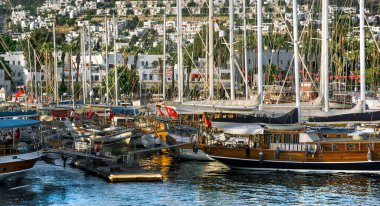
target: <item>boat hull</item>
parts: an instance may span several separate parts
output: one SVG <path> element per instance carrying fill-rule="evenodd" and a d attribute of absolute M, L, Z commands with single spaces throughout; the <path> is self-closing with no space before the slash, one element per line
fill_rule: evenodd
<path fill-rule="evenodd" d="M 217 156 L 209 155 L 214 159 L 232 168 L 237 169 L 251 170 L 266 171 L 283 171 L 306 172 L 314 172 L 331 173 L 335 172 L 358 173 L 380 173 L 380 161 L 369 161 L 347 162 L 302 162 L 282 161 L 264 160 L 262 161 L 255 159 L 234 158 Z"/>
<path fill-rule="evenodd" d="M 33 167 L 37 161 L 41 156 L 42 152 L 40 151 L 36 151 L 38 152 L 33 152 L 29 153 L 21 154 L 6 156 L 1 156 L 0 159 L 0 181 L 3 181 L 9 178 L 24 172 L 28 170 L 33 168 Z"/>
<path fill-rule="evenodd" d="M 179 158 L 182 159 L 190 160 L 203 161 L 214 161 L 211 157 L 207 155 L 201 150 L 198 150 L 196 153 L 192 150 L 194 149 L 185 149 L 181 148 L 179 151 Z"/>

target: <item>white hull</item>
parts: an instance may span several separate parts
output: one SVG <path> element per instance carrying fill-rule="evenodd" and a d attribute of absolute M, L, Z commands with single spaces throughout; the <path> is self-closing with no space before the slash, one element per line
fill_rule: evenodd
<path fill-rule="evenodd" d="M 31 166 L 27 165 L 26 168 L 23 166 L 24 162 L 32 161 L 37 159 L 41 157 L 42 155 L 42 151 L 37 151 L 35 152 L 27 153 L 23 154 L 19 154 L 4 156 L 0 156 L 0 167 L 3 165 L 9 165 L 16 164 L 20 165 L 21 164 L 22 169 L 16 171 L 0 173 L 0 181 L 2 181 L 14 176 L 31 169 L 34 165 L 34 162 Z"/>
<path fill-rule="evenodd" d="M 182 159 L 194 160 L 201 161 L 214 161 L 214 159 L 213 159 L 204 153 L 202 150 L 198 149 L 197 153 L 194 152 L 193 149 L 181 149 L 183 148 L 179 149 L 179 157 Z"/>

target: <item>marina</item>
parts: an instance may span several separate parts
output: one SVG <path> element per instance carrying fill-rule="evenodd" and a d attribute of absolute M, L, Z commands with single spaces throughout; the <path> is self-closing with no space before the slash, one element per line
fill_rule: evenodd
<path fill-rule="evenodd" d="M 380 177 L 380 3 L 373 0 L 319 1 L 238 0 L 218 1 L 169 0 L 165 1 L 37 0 L 30 2 L 12 0 L 0 2 L 0 134 L 0 205 L 377 205 L 379 201 Z"/>

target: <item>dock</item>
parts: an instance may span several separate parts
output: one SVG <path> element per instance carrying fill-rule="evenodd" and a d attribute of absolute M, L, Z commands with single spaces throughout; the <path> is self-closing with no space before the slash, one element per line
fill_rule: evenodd
<path fill-rule="evenodd" d="M 101 165 L 99 166 L 95 165 L 87 164 L 86 159 L 81 161 L 75 161 L 72 165 L 75 167 L 95 176 L 97 176 L 107 181 L 112 183 L 123 182 L 160 182 L 164 179 L 161 174 L 148 172 L 140 169 L 134 168 L 125 168 L 120 165 L 115 164 L 107 165 Z"/>
<path fill-rule="evenodd" d="M 51 149 L 44 151 L 47 153 L 55 153 L 76 158 L 71 165 L 76 168 L 80 169 L 91 175 L 97 176 L 107 181 L 112 183 L 123 182 L 159 182 L 163 180 L 162 174 L 150 172 L 134 167 L 125 167 L 125 163 L 115 163 L 119 157 L 115 158 L 100 156 L 95 155 L 76 151 L 72 149 L 62 149 Z"/>

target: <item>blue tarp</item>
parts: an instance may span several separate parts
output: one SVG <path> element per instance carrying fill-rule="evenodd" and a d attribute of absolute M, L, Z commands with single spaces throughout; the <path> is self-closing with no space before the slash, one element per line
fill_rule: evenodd
<path fill-rule="evenodd" d="M 111 108 L 112 112 L 116 115 L 137 115 L 139 112 L 137 108 L 127 108 L 117 107 L 115 108 Z"/>
<path fill-rule="evenodd" d="M 0 120 L 0 129 L 14 128 L 21 127 L 26 127 L 35 125 L 39 125 L 40 123 L 41 122 L 37 120 L 33 120 L 15 119 L 10 119 L 8 120 Z"/>
<path fill-rule="evenodd" d="M 29 111 L 25 112 L 21 111 L 10 111 L 6 112 L 0 112 L 0 118 L 8 117 L 12 117 L 27 116 L 35 116 L 33 115 L 37 116 L 39 114 L 35 111 Z"/>

